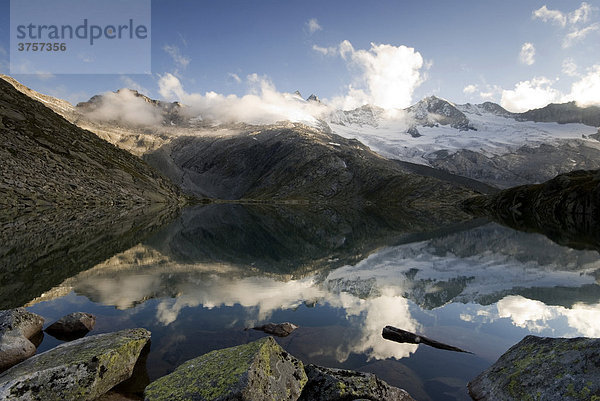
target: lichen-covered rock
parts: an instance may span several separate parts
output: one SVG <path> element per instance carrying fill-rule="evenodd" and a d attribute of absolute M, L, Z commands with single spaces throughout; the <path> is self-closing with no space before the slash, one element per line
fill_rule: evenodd
<path fill-rule="evenodd" d="M 260 326 L 255 327 L 252 329 L 262 331 L 266 333 L 281 337 L 285 337 L 292 333 L 292 332 L 298 328 L 298 326 L 294 324 L 287 322 L 278 324 L 270 323 Z"/>
<path fill-rule="evenodd" d="M 246 400 L 250 401 L 297 400 L 307 379 L 301 362 L 289 354 L 278 345 L 271 336 L 244 345 L 213 351 L 184 363 L 172 373 L 159 379 L 148 386 L 145 391 L 145 401 L 171 401 Z"/>
<path fill-rule="evenodd" d="M 34 355 L 36 351 L 36 345 L 29 340 L 36 336 L 41 332 L 44 320 L 41 316 L 27 311 L 23 308 L 12 309 L 0 311 L 0 372 Z"/>
<path fill-rule="evenodd" d="M 45 332 L 60 340 L 72 341 L 73 340 L 85 336 L 88 332 L 92 330 L 95 325 L 96 317 L 92 314 L 81 312 L 77 312 L 70 314 L 63 317 L 45 329 Z"/>
<path fill-rule="evenodd" d="M 0 311 L 0 335 L 8 334 L 9 333 L 21 335 L 27 338 L 30 338 L 39 333 L 42 329 L 44 321 L 44 318 L 36 314 L 27 311 L 23 308 L 15 308 L 17 309 L 4 310 Z"/>
<path fill-rule="evenodd" d="M 559 401 L 590 400 L 600 400 L 600 339 L 584 338 L 550 338 L 527 336 L 501 356 L 496 363 L 468 384 L 469 393 L 474 400 L 492 400 L 496 401 L 511 400 Z"/>
<path fill-rule="evenodd" d="M 308 382 L 304 388 L 300 400 L 303 401 L 341 401 L 363 399 L 387 401 L 412 401 L 413 399 L 406 391 L 389 385 L 371 373 L 366 373 L 347 370 L 327 368 L 311 365 L 304 367 L 308 377 Z"/>
<path fill-rule="evenodd" d="M 117 332 L 92 336 L 60 345 L 44 353 L 35 356 L 13 367 L 0 375 L 0 399 L 4 400 L 43 401 L 94 400 L 124 380 L 130 377 L 139 354 L 150 338 L 150 332 L 144 329 L 131 329 Z"/>

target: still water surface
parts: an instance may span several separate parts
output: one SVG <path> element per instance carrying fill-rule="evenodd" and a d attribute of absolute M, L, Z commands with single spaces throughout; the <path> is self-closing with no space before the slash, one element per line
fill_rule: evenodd
<path fill-rule="evenodd" d="M 523 233 L 484 220 L 418 234 L 422 228 L 407 223 L 399 230 L 395 222 L 363 214 L 348 215 L 330 210 L 313 211 L 234 205 L 216 205 L 190 208 L 166 226 L 89 269 L 76 273 L 29 302 L 28 309 L 45 317 L 48 323 L 66 314 L 80 310 L 97 315 L 96 333 L 143 326 L 152 332 L 152 345 L 147 365 L 150 378 L 161 377 L 185 361 L 211 350 L 241 344 L 265 335 L 260 332 L 244 329 L 269 322 L 291 321 L 301 327 L 288 337 L 276 341 L 303 362 L 375 373 L 389 383 L 406 389 L 417 400 L 469 400 L 465 385 L 525 335 L 600 337 L 600 289 L 597 279 L 600 268 L 599 252 L 575 250 L 558 245 L 539 234 Z M 380 330 L 389 324 L 474 352 L 470 355 L 383 340 Z M 46 334 L 40 352 L 59 343 Z"/>

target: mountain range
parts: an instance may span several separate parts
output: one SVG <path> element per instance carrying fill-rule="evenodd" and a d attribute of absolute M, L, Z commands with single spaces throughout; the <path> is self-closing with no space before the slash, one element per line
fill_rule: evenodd
<path fill-rule="evenodd" d="M 299 123 L 282 122 L 277 124 L 258 126 L 238 123 L 215 127 L 208 122 L 186 117 L 186 105 L 156 101 L 130 90 L 122 90 L 114 94 L 99 95 L 74 107 L 63 101 L 38 94 L 9 78 L 5 78 L 17 89 L 46 106 L 81 128 L 92 131 L 98 136 L 138 156 L 189 195 L 214 199 L 291 202 L 329 202 L 350 204 L 359 207 L 376 204 L 387 207 L 408 209 L 433 215 L 432 221 L 454 221 L 468 218 L 456 206 L 457 202 L 487 189 L 477 183 L 447 174 L 416 173 L 406 166 L 381 156 L 356 140 L 343 138 L 330 130 L 326 124 L 317 127 Z M 107 110 L 102 105 L 114 95 L 130 104 L 147 105 L 160 117 L 160 123 L 145 125 L 105 119 L 101 114 Z M 65 121 L 57 116 L 55 121 Z"/>
<path fill-rule="evenodd" d="M 416 188 L 405 179 L 423 175 L 444 181 L 453 187 L 461 186 L 485 192 L 493 191 L 492 187 L 502 188 L 545 181 L 559 174 L 574 170 L 600 168 L 600 108 L 596 106 L 582 108 L 573 103 L 555 104 L 522 113 L 512 113 L 492 102 L 459 105 L 434 96 L 428 97 L 403 110 L 390 111 L 368 105 L 348 111 L 331 111 L 310 123 L 281 122 L 267 125 L 254 125 L 241 122 L 218 124 L 193 115 L 189 107 L 181 103 L 154 100 L 134 90 L 126 89 L 94 96 L 90 100 L 74 106 L 63 100 L 37 93 L 9 77 L 4 76 L 16 89 L 39 101 L 72 123 L 143 159 L 189 194 L 205 197 L 231 199 L 249 198 L 291 200 L 314 198 L 323 199 L 347 199 L 349 193 L 357 193 L 357 185 L 363 189 L 362 201 L 372 201 L 387 192 L 389 199 L 406 193 L 406 187 Z M 144 107 L 129 113 L 112 112 L 120 105 L 127 112 L 129 105 L 141 103 Z M 305 100 L 297 93 L 297 102 L 322 103 L 314 94 Z M 415 200 L 428 192 L 419 180 L 421 190 L 414 192 Z M 403 176 L 402 185 L 390 181 L 391 176 Z M 310 175 L 330 177 L 320 181 Z M 306 181 L 312 182 L 307 192 Z M 374 176 L 372 168 L 379 169 Z M 293 163 L 293 169 L 285 163 Z"/>
<path fill-rule="evenodd" d="M 353 110 L 330 110 L 316 121 L 306 124 L 326 135 L 334 134 L 350 139 L 356 139 L 384 158 L 426 166 L 452 174 L 469 178 L 500 188 L 543 182 L 559 174 L 579 169 L 600 169 L 600 106 L 580 107 L 573 102 L 561 104 L 550 104 L 546 107 L 521 113 L 512 113 L 492 102 L 459 105 L 432 95 L 403 110 L 396 110 L 394 114 L 375 106 L 365 105 Z M 138 156 L 150 155 L 179 137 L 218 137 L 248 135 L 254 131 L 272 127 L 259 126 L 238 122 L 219 124 L 194 116 L 189 107 L 178 102 L 155 101 L 136 91 L 125 89 L 92 97 L 89 101 L 73 106 L 65 101 L 40 94 L 7 77 L 3 77 L 20 90 L 49 107 L 73 123 Z M 134 114 L 106 113 L 106 106 L 116 94 L 126 99 L 138 99 L 151 106 L 153 122 L 135 121 Z M 304 101 L 298 92 L 296 101 L 308 104 L 321 101 L 313 94 Z M 160 170 L 167 167 L 154 165 Z"/>

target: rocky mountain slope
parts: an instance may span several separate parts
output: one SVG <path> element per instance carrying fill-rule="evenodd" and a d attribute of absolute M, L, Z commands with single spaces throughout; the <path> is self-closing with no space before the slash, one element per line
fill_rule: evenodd
<path fill-rule="evenodd" d="M 167 175 L 187 192 L 195 195 L 223 199 L 241 199 L 341 203 L 358 205 L 373 204 L 389 205 L 436 214 L 450 212 L 455 202 L 471 195 L 474 191 L 456 182 L 418 175 L 392 161 L 382 158 L 357 141 L 343 138 L 306 125 L 290 123 L 259 127 L 238 135 L 218 138 L 197 136 L 175 138 L 169 144 L 143 157 L 149 163 Z"/>
<path fill-rule="evenodd" d="M 11 215 L 40 207 L 75 207 L 97 205 L 133 205 L 156 203 L 179 203 L 181 196 L 176 187 L 140 159 L 99 138 L 95 135 L 70 123 L 39 102 L 21 93 L 5 80 L 0 80 L 0 157 L 2 161 L 0 169 L 0 203 L 3 215 Z"/>
<path fill-rule="evenodd" d="M 600 170 L 582 170 L 560 175 L 542 184 L 521 186 L 502 191 L 494 195 L 477 197 L 464 202 L 465 209 L 477 215 L 488 215 L 500 222 L 513 228 L 525 231 L 542 232 L 557 243 L 580 249 L 593 249 L 600 250 L 600 234 L 597 229 L 597 225 L 600 220 Z"/>
<path fill-rule="evenodd" d="M 545 181 L 559 174 L 578 169 L 600 169 L 600 144 L 598 130 L 600 115 L 596 106 L 582 108 L 573 103 L 553 105 L 523 113 L 511 113 L 494 103 L 470 104 L 458 105 L 435 96 L 431 96 L 404 110 L 397 110 L 393 113 L 371 105 L 365 105 L 354 110 L 332 112 L 318 121 L 314 127 L 328 134 L 333 133 L 349 139 L 356 139 L 386 158 L 417 164 L 476 180 L 502 188 Z M 40 94 L 13 81 L 14 85 L 28 95 L 41 101 L 79 126 L 92 131 L 102 138 L 139 156 L 155 152 L 162 147 L 169 147 L 175 137 L 228 137 L 269 129 L 265 126 L 252 126 L 242 123 L 214 125 L 190 114 L 186 105 L 152 100 L 134 91 L 126 90 L 100 95 L 75 107 L 63 101 Z M 137 100 L 153 107 L 152 124 L 133 123 L 126 118 L 107 116 L 105 106 L 117 95 Z M 297 95 L 299 102 L 312 102 L 315 100 L 304 100 Z"/>
<path fill-rule="evenodd" d="M 524 121 L 547 122 L 556 122 L 561 124 L 574 123 L 579 123 L 595 127 L 600 127 L 600 106 L 594 106 L 580 107 L 574 102 L 559 104 L 550 104 L 542 108 L 531 110 L 514 116 L 519 120 Z"/>

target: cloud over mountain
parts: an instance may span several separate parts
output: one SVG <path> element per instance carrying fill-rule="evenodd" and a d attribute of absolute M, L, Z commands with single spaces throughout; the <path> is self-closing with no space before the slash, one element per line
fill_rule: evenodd
<path fill-rule="evenodd" d="M 188 107 L 187 112 L 190 116 L 212 121 L 217 123 L 242 122 L 253 124 L 268 124 L 284 120 L 312 123 L 316 121 L 316 117 L 327 111 L 327 107 L 317 102 L 307 102 L 292 94 L 278 91 L 270 80 L 257 74 L 249 74 L 246 80 L 250 88 L 248 94 L 242 96 L 221 94 L 211 91 L 204 93 L 188 93 L 179 79 L 172 74 L 168 73 L 160 77 L 158 84 L 160 95 L 167 99 L 180 101 Z"/>

